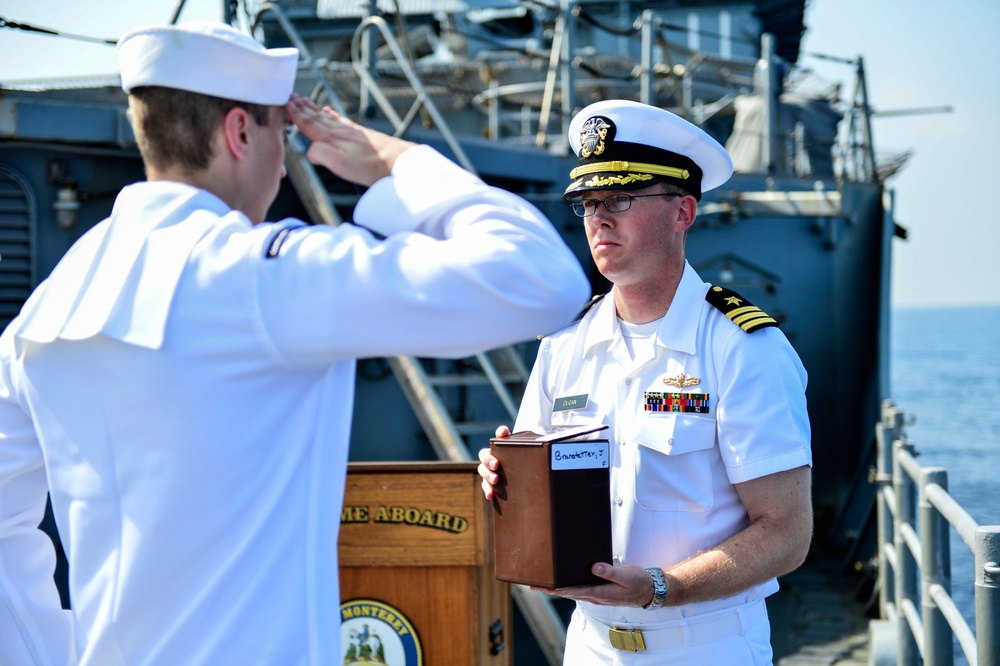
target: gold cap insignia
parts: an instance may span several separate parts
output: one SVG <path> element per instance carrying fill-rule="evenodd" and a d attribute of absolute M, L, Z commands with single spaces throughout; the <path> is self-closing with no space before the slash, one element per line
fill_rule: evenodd
<path fill-rule="evenodd" d="M 588 158 L 601 155 L 606 149 L 605 139 L 611 140 L 607 137 L 609 130 L 614 129 L 611 121 L 601 116 L 595 116 L 586 120 L 582 125 L 579 136 L 580 142 L 580 155 L 584 158 Z"/>
<path fill-rule="evenodd" d="M 700 378 L 692 377 L 688 376 L 682 373 L 675 377 L 664 378 L 663 383 L 668 386 L 672 386 L 682 388 L 699 385 L 700 383 Z"/>

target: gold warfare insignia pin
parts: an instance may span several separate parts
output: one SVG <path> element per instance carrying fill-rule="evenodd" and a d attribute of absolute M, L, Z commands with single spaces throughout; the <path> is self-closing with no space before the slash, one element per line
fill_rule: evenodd
<path fill-rule="evenodd" d="M 581 157 L 588 158 L 601 155 L 607 147 L 606 142 L 610 142 L 613 138 L 615 131 L 614 125 L 610 119 L 600 116 L 594 116 L 586 120 L 581 128 L 579 136 Z"/>
<path fill-rule="evenodd" d="M 699 385 L 700 383 L 700 378 L 688 376 L 681 372 L 680 376 L 664 378 L 663 383 L 668 386 L 672 386 L 682 388 Z"/>

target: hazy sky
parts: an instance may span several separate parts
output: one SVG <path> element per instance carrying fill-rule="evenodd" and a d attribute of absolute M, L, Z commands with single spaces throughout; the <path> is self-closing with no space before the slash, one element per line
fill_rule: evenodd
<path fill-rule="evenodd" d="M 928 0 L 812 0 L 807 6 L 804 52 L 849 57 L 864 56 L 870 103 L 877 111 L 952 106 L 953 113 L 875 118 L 873 132 L 878 153 L 914 151 L 905 169 L 887 182 L 896 192 L 896 221 L 909 231 L 909 241 L 896 241 L 894 249 L 893 300 L 895 305 L 1000 304 L 1000 209 L 989 194 L 998 188 L 1000 137 L 997 106 L 1000 101 L 1000 41 L 995 34 L 1000 21 L 1000 3 L 995 0 L 959 0 L 945 4 Z M 848 69 L 806 56 L 798 64 L 827 74 Z"/>
<path fill-rule="evenodd" d="M 952 113 L 895 116 L 875 119 L 873 132 L 878 155 L 914 152 L 906 167 L 887 183 L 896 193 L 896 221 L 909 231 L 909 240 L 894 242 L 893 303 L 900 306 L 1000 304 L 1000 215 L 997 201 L 985 195 L 1000 187 L 993 179 L 1000 171 L 993 160 L 1000 154 L 1000 124 L 996 106 L 1000 96 L 1000 42 L 994 34 L 1000 22 L 1000 3 L 996 0 L 958 0 L 947 5 L 929 0 L 809 0 L 806 11 L 806 31 L 799 63 L 831 82 L 844 81 L 844 91 L 853 91 L 853 69 L 809 56 L 816 53 L 846 58 L 864 57 L 870 104 L 877 112 L 951 106 Z M 74 34 L 115 39 L 137 24 L 169 21 L 177 0 L 0 0 L 0 17 Z M 114 48 L 0 28 L 0 81 L 93 73 L 113 74 L 116 70 Z M 181 19 L 221 18 L 222 0 L 189 0 Z"/>

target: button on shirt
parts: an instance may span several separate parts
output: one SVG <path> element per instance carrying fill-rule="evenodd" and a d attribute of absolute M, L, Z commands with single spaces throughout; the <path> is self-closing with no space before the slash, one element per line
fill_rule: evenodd
<path fill-rule="evenodd" d="M 611 448 L 612 539 L 614 563 L 668 568 L 744 529 L 750 521 L 732 484 L 811 464 L 810 430 L 805 401 L 806 371 L 781 330 L 771 327 L 747 334 L 704 299 L 710 286 L 687 263 L 669 311 L 656 328 L 653 345 L 637 345 L 634 360 L 621 333 L 612 292 L 588 311 L 579 322 L 542 341 L 514 429 L 525 430 L 547 425 L 607 424 Z M 608 622 L 661 622 L 729 607 L 762 598 L 778 590 L 774 579 L 732 597 L 654 611 L 583 604 L 589 613 Z M 553 411 L 553 402 L 561 397 L 587 395 L 586 404 L 579 409 Z M 673 401 L 681 411 L 656 411 L 657 395 L 680 393 Z"/>

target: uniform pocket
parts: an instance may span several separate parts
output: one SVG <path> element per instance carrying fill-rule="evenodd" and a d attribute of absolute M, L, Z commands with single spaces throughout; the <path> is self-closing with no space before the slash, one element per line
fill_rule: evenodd
<path fill-rule="evenodd" d="M 713 483 L 711 467 L 711 457 L 715 442 L 715 419 L 688 415 L 674 415 L 646 414 L 641 417 L 633 440 L 637 447 L 635 458 L 636 503 L 644 509 L 659 511 L 682 511 L 701 512 L 710 509 L 713 503 Z"/>

